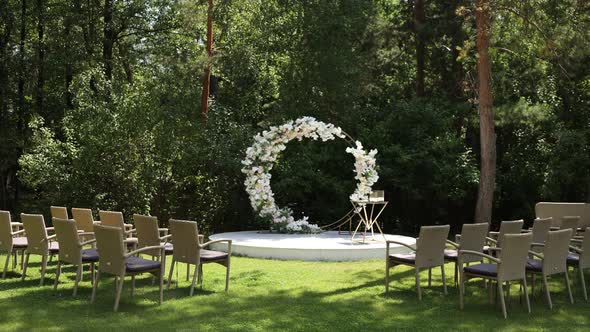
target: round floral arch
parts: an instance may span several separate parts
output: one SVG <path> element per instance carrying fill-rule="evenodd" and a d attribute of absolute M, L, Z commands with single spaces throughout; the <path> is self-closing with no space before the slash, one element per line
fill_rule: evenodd
<path fill-rule="evenodd" d="M 271 222 L 271 228 L 286 232 L 319 232 L 320 228 L 314 224 L 310 224 L 306 216 L 296 221 L 292 215 L 292 210 L 288 208 L 280 208 L 275 204 L 274 195 L 271 189 L 270 182 L 271 176 L 270 171 L 289 141 L 296 139 L 300 141 L 304 138 L 326 141 L 338 138 L 348 139 L 351 146 L 353 141 L 341 128 L 319 121 L 312 117 L 302 117 L 279 126 L 273 126 L 254 137 L 254 144 L 246 150 L 246 157 L 242 162 L 243 166 L 242 172 L 246 174 L 245 187 L 250 199 L 252 207 L 262 218 L 267 219 Z M 350 196 L 350 200 L 363 201 L 371 192 L 372 185 L 378 180 L 375 157 L 377 150 L 365 151 L 360 141 L 355 141 L 355 146 L 346 147 L 346 152 L 352 154 L 355 158 L 355 178 L 358 182 L 355 191 Z"/>

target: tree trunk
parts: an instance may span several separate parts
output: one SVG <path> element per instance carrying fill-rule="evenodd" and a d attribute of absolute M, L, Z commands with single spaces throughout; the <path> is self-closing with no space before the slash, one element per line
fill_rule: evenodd
<path fill-rule="evenodd" d="M 39 115 L 44 115 L 44 86 L 45 80 L 44 71 L 45 53 L 44 30 L 44 15 L 45 5 L 43 0 L 37 0 L 37 32 L 38 36 L 37 51 L 37 83 L 36 87 L 35 100 L 36 110 Z"/>
<path fill-rule="evenodd" d="M 478 56 L 477 62 L 478 82 L 478 89 L 480 128 L 481 165 L 479 186 L 475 217 L 475 222 L 484 222 L 491 223 L 492 215 L 493 198 L 495 189 L 496 163 L 496 137 L 494 128 L 493 101 L 491 81 L 491 65 L 489 53 L 489 44 L 491 23 L 490 20 L 490 5 L 489 0 L 477 0 L 476 5 L 476 18 L 477 40 L 476 40 Z"/>
<path fill-rule="evenodd" d="M 425 49 L 424 32 L 423 34 L 425 18 L 424 4 L 424 0 L 415 0 L 414 7 L 414 30 L 416 42 L 416 95 L 420 97 L 424 96 L 425 92 L 425 81 L 424 73 L 425 65 Z"/>
<path fill-rule="evenodd" d="M 72 22 L 72 11 L 69 7 L 68 10 L 64 17 L 64 43 L 66 60 L 65 67 L 65 94 L 64 92 L 65 100 L 65 104 L 67 109 L 73 108 L 73 96 L 69 90 L 73 79 L 73 75 L 72 54 L 68 45 L 70 41 Z"/>
<path fill-rule="evenodd" d="M 103 59 L 106 79 L 110 81 L 112 78 L 112 60 L 113 56 L 114 32 L 112 18 L 112 9 L 113 5 L 112 0 L 105 0 L 104 4 L 103 13 L 104 30 L 103 45 Z"/>
<path fill-rule="evenodd" d="M 201 101 L 201 123 L 204 127 L 207 123 L 208 111 L 208 102 L 210 91 L 211 62 L 210 62 L 213 54 L 212 50 L 213 40 L 213 29 L 212 25 L 213 17 L 212 19 L 213 11 L 213 0 L 208 0 L 207 28 L 207 38 L 206 43 L 208 58 L 207 64 L 204 75 L 203 79 Z"/>

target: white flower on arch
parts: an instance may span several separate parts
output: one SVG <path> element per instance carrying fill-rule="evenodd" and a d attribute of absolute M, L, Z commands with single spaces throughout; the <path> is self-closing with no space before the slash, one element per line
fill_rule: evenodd
<path fill-rule="evenodd" d="M 246 157 L 242 162 L 243 166 L 242 171 L 246 176 L 245 189 L 249 195 L 252 207 L 258 213 L 260 217 L 271 220 L 275 224 L 286 224 L 286 231 L 291 232 L 315 233 L 320 231 L 318 225 L 308 223 L 308 216 L 296 221 L 292 215 L 292 211 L 288 208 L 280 208 L 275 204 L 274 195 L 270 186 L 271 175 L 270 171 L 289 141 L 296 139 L 300 141 L 304 138 L 326 141 L 337 138 L 346 138 L 346 134 L 339 127 L 319 121 L 312 117 L 302 117 L 279 126 L 273 126 L 254 137 L 254 144 L 246 150 Z M 371 192 L 372 186 L 378 179 L 375 156 L 378 150 L 365 151 L 361 143 L 357 140 L 354 147 L 349 147 L 345 150 L 355 157 L 355 177 L 358 181 L 357 188 L 350 196 L 350 200 L 363 201 Z"/>

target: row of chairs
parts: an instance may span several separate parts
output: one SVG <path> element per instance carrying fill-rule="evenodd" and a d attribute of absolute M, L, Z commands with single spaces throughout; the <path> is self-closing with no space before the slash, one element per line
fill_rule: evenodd
<path fill-rule="evenodd" d="M 398 241 L 387 241 L 386 254 L 386 294 L 389 294 L 390 269 L 398 265 L 409 265 L 415 268 L 416 287 L 419 299 L 422 299 L 420 284 L 420 270 L 428 269 L 428 284 L 431 285 L 431 269 L 440 266 L 444 293 L 447 294 L 444 266 L 446 262 L 453 262 L 455 266 L 455 283 L 459 286 L 460 308 L 464 307 L 465 284 L 469 279 L 478 278 L 495 281 L 504 317 L 507 318 L 503 283 L 509 296 L 510 282 L 519 281 L 525 296 L 528 312 L 530 312 L 526 275 L 532 275 L 532 291 L 534 295 L 535 275 L 541 275 L 549 309 L 553 307 L 547 277 L 558 274 L 564 274 L 570 302 L 574 302 L 571 290 L 568 272 L 568 266 L 578 270 L 584 297 L 588 301 L 584 277 L 584 269 L 590 267 L 590 228 L 583 230 L 577 228 L 575 221 L 581 218 L 572 216 L 563 218 L 560 229 L 555 229 L 551 226 L 552 218 L 536 219 L 531 229 L 523 229 L 524 220 L 508 221 L 502 222 L 499 232 L 488 232 L 488 223 L 464 224 L 461 234 L 456 235 L 456 241 L 447 240 L 450 225 L 422 227 L 414 247 Z M 391 244 L 401 245 L 412 250 L 411 254 L 391 254 Z M 493 287 L 490 287 L 490 302 L 493 297 Z"/>
<path fill-rule="evenodd" d="M 208 263 L 217 263 L 226 267 L 226 278 L 225 291 L 229 289 L 229 281 L 231 250 L 231 240 L 217 240 L 203 243 L 203 236 L 199 234 L 196 222 L 170 219 L 169 224 L 170 228 L 159 228 L 157 217 L 133 214 L 133 225 L 125 223 L 122 212 L 106 211 L 99 211 L 100 221 L 93 220 L 91 209 L 72 209 L 73 219 L 69 218 L 67 209 L 63 207 L 51 207 L 53 227 L 46 227 L 43 215 L 37 214 L 21 214 L 21 223 L 12 223 L 9 211 L 0 211 L 0 252 L 7 252 L 2 278 L 5 278 L 11 256 L 14 255 L 13 269 L 17 264 L 17 255 L 21 252 L 22 280 L 25 280 L 30 255 L 41 255 L 41 276 L 40 285 L 43 285 L 48 261 L 56 254 L 58 258 L 54 288 L 58 286 L 62 265 L 67 264 L 77 266 L 73 295 L 77 293 L 78 285 L 82 277 L 84 265 L 90 265 L 93 286 L 91 302 L 94 301 L 101 275 L 106 274 L 115 276 L 116 295 L 114 308 L 117 312 L 125 276 L 131 276 L 131 295 L 135 287 L 135 276 L 144 273 L 150 273 L 160 281 L 160 304 L 163 300 L 163 285 L 166 256 L 172 255 L 172 262 L 169 273 L 167 288 L 171 285 L 174 268 L 178 263 L 187 263 L 187 281 L 189 277 L 189 265 L 195 265 L 190 292 L 192 297 L 197 280 L 202 287 L 202 265 Z M 227 243 L 227 252 L 207 250 L 210 245 L 223 242 Z M 95 272 L 96 263 L 98 267 Z"/>

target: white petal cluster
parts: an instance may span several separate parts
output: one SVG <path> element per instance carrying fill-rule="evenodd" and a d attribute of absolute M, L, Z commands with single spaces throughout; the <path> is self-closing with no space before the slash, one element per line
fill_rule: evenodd
<path fill-rule="evenodd" d="M 355 158 L 355 168 L 354 170 L 356 174 L 355 178 L 358 182 L 356 190 L 350 197 L 351 200 L 356 201 L 365 201 L 372 190 L 372 186 L 376 183 L 379 178 L 376 168 L 376 161 L 375 156 L 377 153 L 376 149 L 371 150 L 370 152 L 366 152 L 363 148 L 362 144 L 358 141 L 355 141 L 356 147 L 348 147 L 346 150 L 347 153 L 351 153 Z"/>
<path fill-rule="evenodd" d="M 312 117 L 303 117 L 294 121 L 290 121 L 280 126 L 273 126 L 254 137 L 254 144 L 246 150 L 246 157 L 242 162 L 243 166 L 242 171 L 246 175 L 245 186 L 246 190 L 249 195 L 252 207 L 263 218 L 271 220 L 275 224 L 286 225 L 285 230 L 291 232 L 317 233 L 321 230 L 317 225 L 308 223 L 308 216 L 295 221 L 289 208 L 280 208 L 275 204 L 274 195 L 270 186 L 271 175 L 270 171 L 289 141 L 296 139 L 300 141 L 304 138 L 326 141 L 346 137 L 340 128 L 320 121 Z M 377 181 L 378 177 L 375 168 L 375 158 L 376 150 L 366 153 L 363 149 L 361 143 L 357 141 L 356 148 L 347 148 L 346 152 L 353 154 L 356 159 L 355 165 L 356 179 L 360 181 L 351 198 L 366 197 L 371 191 L 371 186 Z"/>

